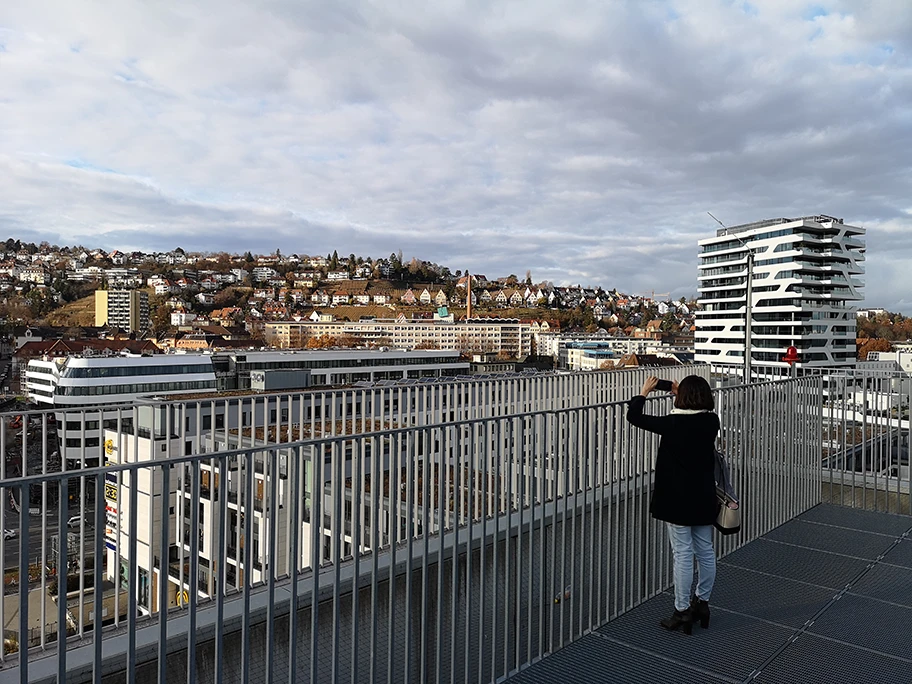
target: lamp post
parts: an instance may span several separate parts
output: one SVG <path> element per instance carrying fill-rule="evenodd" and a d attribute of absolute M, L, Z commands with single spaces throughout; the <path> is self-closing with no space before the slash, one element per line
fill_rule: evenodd
<path fill-rule="evenodd" d="M 747 273 L 746 294 L 745 317 L 745 335 L 744 384 L 750 384 L 752 377 L 752 316 L 753 274 L 755 254 L 739 237 L 738 239 L 747 251 Z"/>
<path fill-rule="evenodd" d="M 743 379 L 744 384 L 750 384 L 752 377 L 752 319 L 753 277 L 755 253 L 736 233 L 730 233 L 741 245 L 747 252 L 746 266 L 747 266 L 746 283 L 745 324 L 744 374 Z M 727 232 L 727 227 L 711 213 L 706 213 Z"/>

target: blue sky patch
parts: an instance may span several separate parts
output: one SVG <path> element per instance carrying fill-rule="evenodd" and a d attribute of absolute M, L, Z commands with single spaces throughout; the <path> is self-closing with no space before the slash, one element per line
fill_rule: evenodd
<path fill-rule="evenodd" d="M 804 12 L 803 18 L 807 21 L 812 21 L 819 17 L 825 17 L 829 15 L 829 11 L 825 8 L 819 5 L 812 5 Z"/>
<path fill-rule="evenodd" d="M 65 165 L 75 169 L 104 173 L 119 173 L 110 168 L 96 165 L 80 158 L 72 158 L 64 161 Z"/>

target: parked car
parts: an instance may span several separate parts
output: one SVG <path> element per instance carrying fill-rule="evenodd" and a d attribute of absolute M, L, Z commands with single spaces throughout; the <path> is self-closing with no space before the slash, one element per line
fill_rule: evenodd
<path fill-rule="evenodd" d="M 3 529 L 3 536 L 5 540 L 12 539 L 16 537 L 18 533 L 17 530 L 11 529 Z"/>

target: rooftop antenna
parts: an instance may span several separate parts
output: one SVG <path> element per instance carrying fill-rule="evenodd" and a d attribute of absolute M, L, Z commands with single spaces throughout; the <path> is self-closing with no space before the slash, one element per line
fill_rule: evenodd
<path fill-rule="evenodd" d="M 745 314 L 745 341 L 744 364 L 744 384 L 749 384 L 751 380 L 752 350 L 752 301 L 753 289 L 752 285 L 755 253 L 736 233 L 729 233 L 729 228 L 710 212 L 706 213 L 725 230 L 725 234 L 733 236 L 747 251 L 747 268 Z"/>

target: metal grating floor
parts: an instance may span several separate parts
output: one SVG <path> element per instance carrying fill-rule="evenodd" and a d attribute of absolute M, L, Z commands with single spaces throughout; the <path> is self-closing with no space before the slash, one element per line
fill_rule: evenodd
<path fill-rule="evenodd" d="M 657 622 L 673 610 L 672 596 L 666 592 L 511 677 L 511 684 L 606 682 L 706 682 L 819 683 L 912 682 L 912 653 L 907 625 L 912 624 L 912 518 L 822 504 L 721 560 L 711 604 L 711 628 L 705 631 L 695 626 L 692 636 L 662 631 Z"/>

